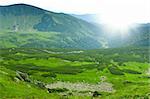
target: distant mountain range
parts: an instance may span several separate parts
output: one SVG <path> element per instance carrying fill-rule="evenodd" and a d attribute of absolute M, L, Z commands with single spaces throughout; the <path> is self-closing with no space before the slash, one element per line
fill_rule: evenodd
<path fill-rule="evenodd" d="M 141 46 L 145 46 L 149 45 L 149 38 L 150 30 L 149 32 L 150 24 L 141 24 L 139 25 L 135 28 L 130 29 L 130 34 L 132 34 L 131 38 L 130 38 L 126 40 L 122 43 L 120 43 L 118 37 L 108 37 L 106 32 L 103 28 L 103 25 L 92 24 L 96 21 L 94 15 L 83 15 L 85 16 L 72 15 L 61 13 L 57 13 L 41 9 L 42 8 L 35 7 L 30 5 L 22 4 L 13 4 L 15 5 L 4 6 L 0 6 L 0 48 L 18 47 L 35 48 L 73 48 L 90 49 L 106 47 L 116 47 L 132 45 Z"/>
<path fill-rule="evenodd" d="M 98 18 L 96 14 L 84 14 L 80 15 L 72 14 L 72 16 L 76 17 L 85 21 L 92 23 L 100 23 L 98 22 L 97 21 Z"/>

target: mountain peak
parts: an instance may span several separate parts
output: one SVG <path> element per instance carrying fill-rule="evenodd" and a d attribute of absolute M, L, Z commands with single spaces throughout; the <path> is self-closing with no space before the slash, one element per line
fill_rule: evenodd
<path fill-rule="evenodd" d="M 37 8 L 39 7 L 35 7 L 35 6 L 23 3 L 19 3 L 17 4 L 5 5 L 0 6 L 1 7 L 30 7 Z"/>
<path fill-rule="evenodd" d="M 1 14 L 0 12 L 1 15 L 5 15 L 12 14 L 17 16 L 20 15 L 30 15 L 28 14 L 37 15 L 42 14 L 46 11 L 42 9 L 31 5 L 20 3 L 21 4 L 17 4 L 2 6 L 0 6 L 0 10 Z"/>

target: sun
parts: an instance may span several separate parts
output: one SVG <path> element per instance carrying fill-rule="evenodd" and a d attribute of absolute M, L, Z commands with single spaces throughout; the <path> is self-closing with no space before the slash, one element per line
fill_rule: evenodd
<path fill-rule="evenodd" d="M 119 33 L 123 35 L 127 35 L 128 31 L 128 28 L 129 30 L 131 23 L 132 25 L 132 21 L 129 21 L 131 20 L 127 17 L 129 16 L 114 14 L 110 14 L 112 15 L 103 15 L 105 16 L 101 15 L 98 15 L 97 18 L 99 19 L 97 19 L 99 22 L 100 23 L 104 25 L 105 25 L 106 29 L 110 31 L 115 35 Z"/>
<path fill-rule="evenodd" d="M 130 18 L 129 20 L 128 16 L 114 15 L 108 15 L 104 16 L 102 15 L 98 15 L 99 20 L 98 18 L 98 20 L 102 22 L 100 23 L 103 23 L 109 26 L 110 27 L 111 27 L 115 29 L 122 29 L 120 30 L 128 28 L 130 24 L 132 24 L 132 22 L 130 22 Z"/>
<path fill-rule="evenodd" d="M 107 19 L 107 21 L 105 23 L 105 28 L 106 26 L 108 30 L 113 31 L 110 33 L 117 34 L 118 33 L 122 35 L 123 36 L 127 35 L 128 33 L 128 29 L 129 31 L 130 25 L 133 23 L 130 23 L 124 20 L 121 20 L 117 19 L 119 20 L 115 19 L 117 20 L 114 19 L 110 20 L 112 19 Z"/>

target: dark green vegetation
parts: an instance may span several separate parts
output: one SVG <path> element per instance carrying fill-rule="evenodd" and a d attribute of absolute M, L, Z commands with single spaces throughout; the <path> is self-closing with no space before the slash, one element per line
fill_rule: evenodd
<path fill-rule="evenodd" d="M 52 97 L 52 99 L 65 98 L 73 98 L 79 99 L 95 97 L 101 97 L 104 99 L 142 99 L 140 98 L 149 99 L 150 97 L 150 73 L 149 68 L 150 70 L 149 55 L 149 50 L 146 46 L 145 48 L 127 48 L 105 49 L 90 50 L 56 49 L 43 49 L 29 48 L 31 49 L 23 48 L 4 48 L 0 50 L 0 97 L 3 98 L 38 98 L 40 99 Z M 97 87 L 99 83 L 101 84 L 100 88 L 103 90 L 97 92 L 97 89 L 91 89 L 91 92 L 85 88 L 94 88 L 96 87 L 91 87 L 94 83 Z M 67 87 L 72 84 L 72 86 L 80 85 L 81 88 L 75 91 L 71 91 L 74 89 L 71 87 L 69 88 Z M 58 88 L 53 89 L 51 88 L 45 88 L 45 85 L 49 84 L 52 83 Z M 107 89 L 110 85 L 106 83 L 112 84 L 113 90 Z M 60 84 L 65 84 L 62 86 L 67 86 L 66 88 L 57 87 L 62 85 Z M 111 91 L 106 91 L 106 89 L 109 90 Z"/>

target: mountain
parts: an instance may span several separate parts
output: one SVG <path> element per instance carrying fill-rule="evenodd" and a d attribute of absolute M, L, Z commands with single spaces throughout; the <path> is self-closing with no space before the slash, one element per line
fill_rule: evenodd
<path fill-rule="evenodd" d="M 130 46 L 147 47 L 145 46 L 149 47 L 150 45 L 150 23 L 146 23 L 144 24 L 133 24 L 130 26 L 129 27 L 126 31 L 116 31 L 118 32 L 122 32 L 122 35 L 121 33 L 117 33 L 121 35 L 109 36 L 108 36 L 107 40 L 109 45 L 107 46 L 111 47 L 115 47 Z M 108 35 L 110 32 L 109 30 L 109 32 Z"/>
<path fill-rule="evenodd" d="M 22 47 L 29 48 L 69 48 L 86 49 L 107 48 L 131 46 L 150 46 L 150 23 L 140 24 L 134 24 L 129 27 L 127 33 L 124 34 L 127 34 L 122 36 L 122 31 L 115 31 L 111 29 L 106 28 L 104 24 L 96 24 L 96 16 L 95 14 L 91 15 L 90 14 L 80 15 L 71 15 L 63 13 L 57 13 L 45 10 L 34 6 L 23 4 L 13 4 L 15 5 L 1 6 L 0 7 L 0 48 Z"/>
<path fill-rule="evenodd" d="M 145 23 L 147 24 L 137 24 L 135 28 L 131 28 L 129 31 L 130 35 L 128 43 L 130 42 L 133 44 L 131 45 L 138 46 L 150 46 L 150 23 Z"/>
<path fill-rule="evenodd" d="M 101 20 L 97 17 L 99 15 L 95 14 L 86 14 L 80 15 L 72 14 L 72 16 L 77 17 L 75 18 L 81 19 L 88 22 L 101 28 L 101 33 L 105 34 L 105 36 L 103 34 L 104 39 L 105 38 L 105 42 L 108 47 L 114 47 L 131 46 L 150 46 L 150 23 L 133 24 L 132 24 L 129 26 L 127 31 L 124 32 L 126 32 L 125 34 L 127 35 L 122 36 L 121 34 L 123 33 L 120 33 L 125 31 L 115 31 L 111 29 L 106 28 L 105 24 L 101 24 L 101 22 L 96 20 L 99 20 L 97 19 Z M 105 44 L 103 43 L 102 43 L 103 45 Z M 112 35 L 109 34 L 114 34 Z"/>
<path fill-rule="evenodd" d="M 13 4 L 15 5 L 1 6 L 0 7 L 0 37 L 1 41 L 0 42 L 0 46 L 1 48 L 8 47 L 30 47 L 47 48 L 51 47 L 52 48 L 81 48 L 86 49 L 95 48 L 99 48 L 101 47 L 101 43 L 97 38 L 96 40 L 97 35 L 101 35 L 101 33 L 98 27 L 90 23 L 72 16 L 67 14 L 61 13 L 56 13 L 41 9 L 42 8 L 35 7 L 30 5 L 22 4 Z"/>

